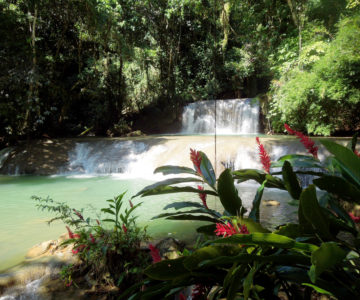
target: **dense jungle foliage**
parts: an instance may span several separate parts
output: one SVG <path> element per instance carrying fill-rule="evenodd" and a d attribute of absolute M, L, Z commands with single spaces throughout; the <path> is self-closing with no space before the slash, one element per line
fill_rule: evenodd
<path fill-rule="evenodd" d="M 96 134 L 120 135 L 134 128 L 135 114 L 147 109 L 150 113 L 161 111 L 175 120 L 180 107 L 187 102 L 207 99 L 245 97 L 267 94 L 264 113 L 271 120 L 268 130 L 281 131 L 284 121 L 299 130 L 313 134 L 328 135 L 344 130 L 351 131 L 359 128 L 360 86 L 360 21 L 358 0 L 266 0 L 262 1 L 242 0 L 119 0 L 0 0 L 0 31 L 1 37 L 0 58 L 2 66 L 0 73 L 0 138 L 3 144 L 26 138 L 38 137 L 44 134 L 52 136 L 77 135 L 88 129 Z"/>

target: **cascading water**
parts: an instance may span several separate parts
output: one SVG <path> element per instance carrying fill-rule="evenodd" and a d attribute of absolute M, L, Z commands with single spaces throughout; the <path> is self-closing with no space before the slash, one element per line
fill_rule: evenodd
<path fill-rule="evenodd" d="M 215 124 L 215 100 L 201 101 L 190 104 L 184 107 L 184 110 L 182 116 L 182 129 L 181 133 L 186 134 L 214 134 L 216 129 L 216 133 L 221 135 L 226 134 L 255 134 L 259 132 L 259 115 L 260 111 L 259 102 L 254 99 L 234 99 L 230 100 L 216 100 L 216 127 Z"/>
<path fill-rule="evenodd" d="M 7 148 L 3 148 L 5 149 L 0 150 L 0 168 L 1 168 L 5 160 L 6 160 L 13 149 L 14 148 L 9 147 Z"/>
<path fill-rule="evenodd" d="M 99 174 L 126 174 L 130 176 L 134 176 L 148 174 L 152 174 L 155 166 L 153 164 L 153 158 L 166 151 L 166 147 L 159 145 L 152 146 L 141 141 L 114 140 L 110 142 L 100 141 L 76 143 L 75 148 L 69 152 L 69 164 L 61 170 L 63 174 L 86 174 L 90 175 Z"/>

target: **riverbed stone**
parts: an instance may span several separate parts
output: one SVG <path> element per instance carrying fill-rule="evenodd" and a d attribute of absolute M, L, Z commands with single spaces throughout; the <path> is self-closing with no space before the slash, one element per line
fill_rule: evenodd
<path fill-rule="evenodd" d="M 179 253 L 183 251 L 185 246 L 186 245 L 182 242 L 178 240 L 171 237 L 166 237 L 168 238 L 163 239 L 156 243 L 156 248 L 158 248 L 161 256 L 166 259 L 175 259 L 179 257 Z"/>
<path fill-rule="evenodd" d="M 46 253 L 49 249 L 57 246 L 57 242 L 54 240 L 49 240 L 51 241 L 46 241 L 38 244 L 29 249 L 29 250 L 26 255 L 26 258 L 33 258 L 38 257 Z"/>
<path fill-rule="evenodd" d="M 280 202 L 275 200 L 266 200 L 264 201 L 266 206 L 279 206 L 280 204 Z"/>

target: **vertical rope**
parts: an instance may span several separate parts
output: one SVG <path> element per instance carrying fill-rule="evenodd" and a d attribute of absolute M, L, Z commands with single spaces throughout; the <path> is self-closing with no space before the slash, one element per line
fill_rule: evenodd
<path fill-rule="evenodd" d="M 215 176 L 217 173 L 217 131 L 216 133 L 217 125 L 217 101 L 218 100 L 214 99 L 215 113 L 215 126 L 214 143 L 215 157 L 214 161 L 215 159 Z"/>
<path fill-rule="evenodd" d="M 217 175 L 217 131 L 216 133 L 217 127 L 217 97 L 214 97 L 214 90 L 213 90 L 214 108 L 214 112 L 215 126 L 214 131 L 215 129 L 214 136 L 214 161 L 215 167 L 214 165 L 215 178 Z M 214 1 L 213 4 L 213 18 L 215 29 L 215 42 L 216 42 L 216 1 Z M 215 67 L 215 53 L 214 53 L 213 60 L 213 89 L 215 89 L 216 80 Z M 217 201 L 215 201 L 215 210 L 217 210 L 217 204 L 216 206 Z M 214 52 L 216 51 L 216 48 L 215 48 Z M 216 43 L 215 43 L 215 47 L 216 47 Z"/>

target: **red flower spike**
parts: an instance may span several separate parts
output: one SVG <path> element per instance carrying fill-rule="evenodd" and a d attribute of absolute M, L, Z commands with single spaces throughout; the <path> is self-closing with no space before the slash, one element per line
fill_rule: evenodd
<path fill-rule="evenodd" d="M 295 131 L 291 129 L 289 125 L 285 123 L 284 122 L 284 126 L 287 131 L 290 135 L 295 135 Z"/>
<path fill-rule="evenodd" d="M 128 200 L 131 208 L 135 207 L 134 206 L 131 200 Z"/>
<path fill-rule="evenodd" d="M 156 263 L 161 261 L 162 260 L 158 249 L 154 246 L 151 244 L 149 244 L 150 254 L 153 260 L 153 263 Z"/>
<path fill-rule="evenodd" d="M 186 300 L 186 298 L 183 293 L 180 293 L 179 296 L 179 300 Z"/>
<path fill-rule="evenodd" d="M 93 235 L 90 233 L 90 235 L 89 235 L 92 243 L 95 243 L 95 239 Z"/>
<path fill-rule="evenodd" d="M 250 233 L 247 228 L 245 224 L 244 225 L 240 225 L 239 228 L 241 234 L 250 234 Z"/>
<path fill-rule="evenodd" d="M 199 192 L 201 193 L 197 194 L 199 195 L 199 197 L 201 200 L 205 208 L 208 209 L 207 203 L 206 202 L 207 194 Z M 198 190 L 202 191 L 205 189 L 202 186 L 198 185 L 197 188 L 198 186 Z"/>
<path fill-rule="evenodd" d="M 199 152 L 195 150 L 191 149 L 190 150 L 190 159 L 193 163 L 196 170 L 199 175 L 202 175 L 202 173 L 200 169 L 201 162 L 202 158 Z"/>
<path fill-rule="evenodd" d="M 73 210 L 74 212 L 79 218 L 80 219 L 84 221 L 84 219 L 81 213 L 74 209 Z"/>
<path fill-rule="evenodd" d="M 360 223 L 360 217 L 355 216 L 353 213 L 350 212 L 348 213 L 351 218 L 352 219 L 354 223 Z"/>
<path fill-rule="evenodd" d="M 296 131 L 290 128 L 290 126 L 286 124 L 284 124 L 285 129 L 287 130 L 290 135 L 296 135 L 300 140 L 300 141 L 308 151 L 309 153 L 313 155 L 314 158 L 318 158 L 317 154 L 318 150 L 318 147 L 314 146 L 315 144 L 315 142 L 309 138 L 309 137 L 298 131 Z"/>
<path fill-rule="evenodd" d="M 66 282 L 66 287 L 70 287 L 72 284 L 73 283 L 71 279 L 67 284 Z"/>
<path fill-rule="evenodd" d="M 259 146 L 259 152 L 260 160 L 262 164 L 263 168 L 266 173 L 270 173 L 271 160 L 270 157 L 264 147 L 261 143 L 258 136 L 257 138 L 256 136 L 256 141 Z"/>
<path fill-rule="evenodd" d="M 201 284 L 196 284 L 192 292 L 191 299 L 194 300 L 203 300 L 207 294 L 207 287 Z"/>
<path fill-rule="evenodd" d="M 216 226 L 215 234 L 219 236 L 226 237 L 230 236 L 234 234 L 248 234 L 250 233 L 247 228 L 245 224 L 244 225 L 240 225 L 238 226 L 238 230 L 233 226 L 231 222 L 225 224 L 221 223 L 217 223 Z"/>
<path fill-rule="evenodd" d="M 127 228 L 123 223 L 122 228 L 125 234 L 127 234 L 128 229 Z"/>
<path fill-rule="evenodd" d="M 72 239 L 74 238 L 74 234 L 73 233 L 68 226 L 66 226 L 67 232 L 68 230 L 69 238 Z"/>
<path fill-rule="evenodd" d="M 86 245 L 82 244 L 83 245 L 79 245 L 76 249 L 72 249 L 72 253 L 74 254 L 78 254 L 78 253 L 83 251 L 86 247 Z"/>
<path fill-rule="evenodd" d="M 232 223 L 225 223 L 227 224 L 220 223 L 216 223 L 216 230 L 214 231 L 216 235 L 226 237 L 230 236 L 234 234 L 237 234 L 237 232 Z"/>
<path fill-rule="evenodd" d="M 78 234 L 74 234 L 67 225 L 66 228 L 68 232 L 70 240 L 71 239 L 80 238 L 80 235 Z"/>
<path fill-rule="evenodd" d="M 355 148 L 354 153 L 354 154 L 358 156 L 359 158 L 360 156 L 360 154 Z"/>

